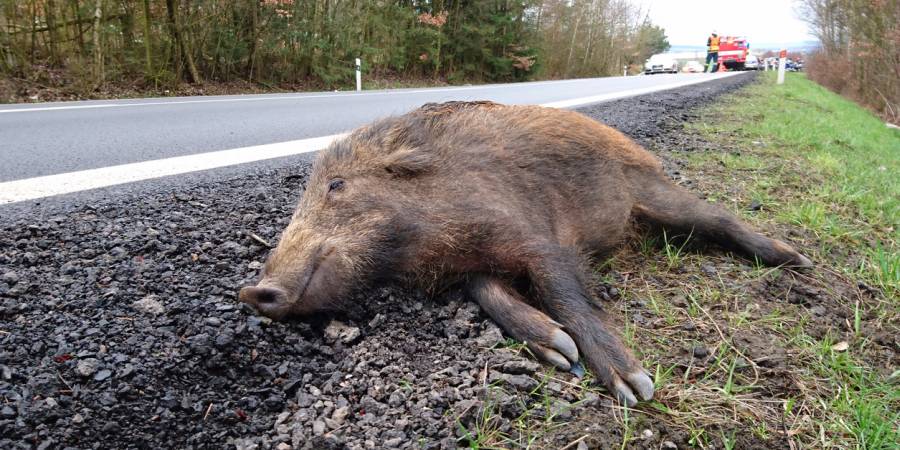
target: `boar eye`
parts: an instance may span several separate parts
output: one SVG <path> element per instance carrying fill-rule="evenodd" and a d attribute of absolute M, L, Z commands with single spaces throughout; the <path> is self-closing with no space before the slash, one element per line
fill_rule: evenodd
<path fill-rule="evenodd" d="M 329 192 L 337 191 L 342 190 L 345 184 L 344 180 L 340 179 L 335 179 L 329 182 L 328 188 Z"/>

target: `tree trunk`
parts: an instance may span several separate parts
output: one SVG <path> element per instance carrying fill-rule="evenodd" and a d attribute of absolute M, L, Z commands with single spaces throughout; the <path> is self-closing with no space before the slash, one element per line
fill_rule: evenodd
<path fill-rule="evenodd" d="M 101 37 L 102 7 L 102 0 L 96 0 L 95 5 L 93 31 L 93 50 L 92 48 L 94 59 L 94 75 L 96 86 L 98 87 L 104 83 L 104 78 L 103 57 Z"/>
<path fill-rule="evenodd" d="M 153 77 L 152 57 L 151 28 L 151 23 L 150 0 L 143 0 L 144 23 L 143 24 L 143 36 L 145 55 L 145 77 Z"/>
<path fill-rule="evenodd" d="M 77 1 L 73 1 L 71 4 L 74 18 L 77 29 L 77 42 L 82 55 L 86 57 L 87 52 L 84 40 L 84 31 L 82 21 L 81 11 Z"/>
<path fill-rule="evenodd" d="M 52 65 L 58 65 L 60 61 L 59 62 L 58 42 L 59 40 L 55 22 L 55 4 L 54 0 L 46 0 L 46 21 L 48 29 L 48 39 L 50 55 L 50 61 Z"/>
<path fill-rule="evenodd" d="M 247 68 L 248 80 L 253 81 L 258 35 L 258 0 L 250 0 L 251 7 L 250 22 L 250 33 L 249 31 L 250 42 L 248 54 Z"/>
<path fill-rule="evenodd" d="M 183 62 L 188 68 L 191 83 L 201 83 L 202 81 L 196 67 L 190 54 L 180 27 L 175 2 L 174 0 L 166 0 L 167 9 L 170 28 L 176 48 L 176 53 L 181 55 L 175 60 L 179 64 Z"/>

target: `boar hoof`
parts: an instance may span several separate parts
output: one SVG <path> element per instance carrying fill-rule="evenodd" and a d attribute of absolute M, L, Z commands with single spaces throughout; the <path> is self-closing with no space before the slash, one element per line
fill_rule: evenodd
<path fill-rule="evenodd" d="M 531 341 L 526 343 L 535 356 L 551 364 L 564 371 L 570 371 L 573 367 L 578 365 L 579 356 L 577 347 L 573 339 L 566 333 L 559 329 L 555 329 L 549 341 L 551 348 Z"/>

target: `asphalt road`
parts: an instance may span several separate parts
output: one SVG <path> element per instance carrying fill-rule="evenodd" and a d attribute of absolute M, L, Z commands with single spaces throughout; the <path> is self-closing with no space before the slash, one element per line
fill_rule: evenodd
<path fill-rule="evenodd" d="M 720 78 L 721 74 L 691 74 L 604 78 L 441 88 L 389 90 L 356 92 L 168 98 L 54 103 L 27 105 L 0 105 L 0 183 L 37 177 L 180 156 L 323 136 L 346 131 L 382 116 L 403 113 L 427 102 L 486 99 L 509 104 L 543 104 L 670 86 L 676 83 L 693 82 Z"/>

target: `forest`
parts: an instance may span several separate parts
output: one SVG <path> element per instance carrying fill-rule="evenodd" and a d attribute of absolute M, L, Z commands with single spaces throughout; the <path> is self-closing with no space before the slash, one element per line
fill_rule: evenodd
<path fill-rule="evenodd" d="M 145 92 L 189 86 L 206 86 L 236 83 L 266 90 L 348 89 L 354 85 L 354 58 L 361 58 L 364 77 L 370 88 L 373 82 L 422 84 L 496 82 L 602 76 L 622 73 L 624 67 L 636 66 L 648 57 L 669 47 L 663 30 L 649 22 L 643 12 L 625 0 L 140 0 L 0 0 L 0 103 L 33 91 L 55 89 L 60 97 L 79 98 L 101 97 L 121 88 Z"/>
<path fill-rule="evenodd" d="M 870 108 L 888 121 L 900 124 L 900 0 L 799 0 L 800 12 L 809 24 L 813 33 L 821 43 L 821 47 L 808 58 L 807 69 L 810 77 L 817 82 Z"/>

